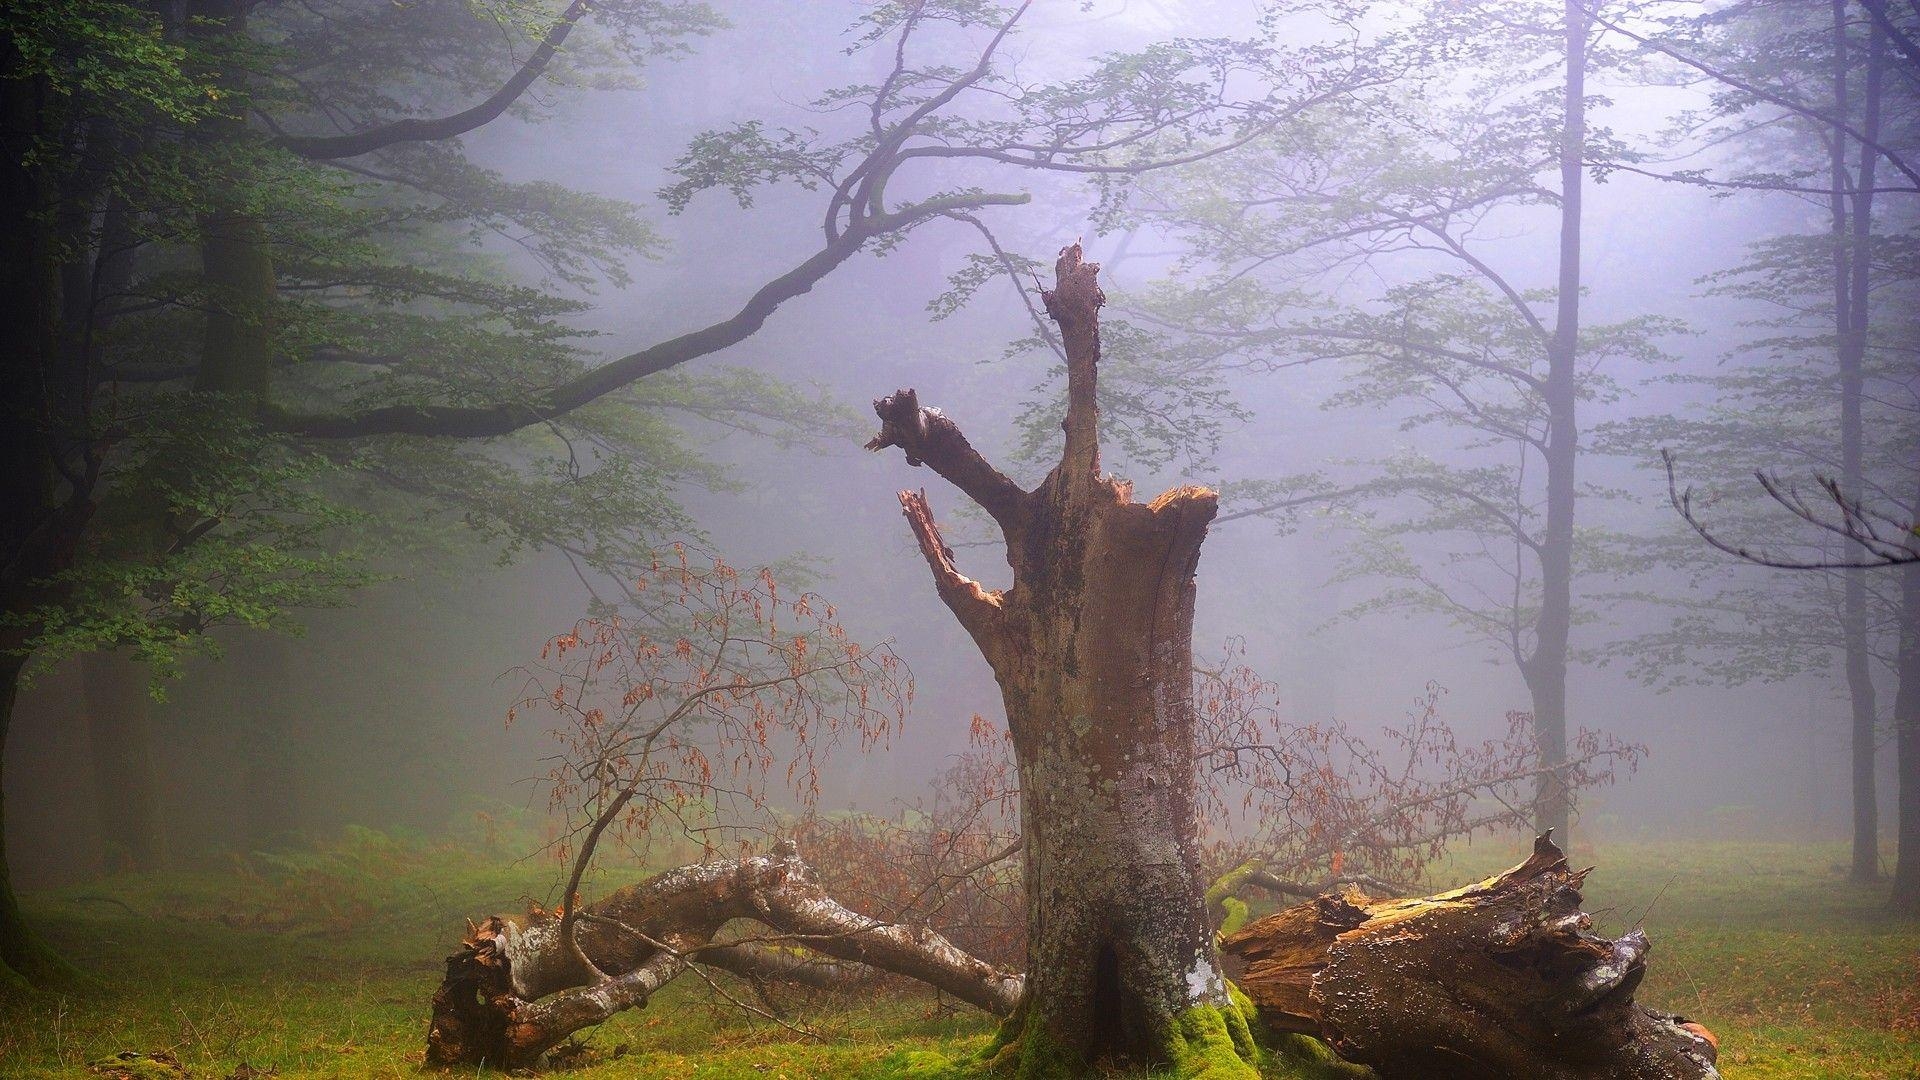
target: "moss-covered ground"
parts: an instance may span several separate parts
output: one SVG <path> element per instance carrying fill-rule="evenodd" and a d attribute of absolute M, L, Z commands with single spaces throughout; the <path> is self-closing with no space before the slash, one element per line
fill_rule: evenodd
<path fill-rule="evenodd" d="M 93 977 L 88 984 L 28 995 L 0 992 L 0 1077 L 88 1077 L 88 1064 L 124 1051 L 170 1058 L 129 1060 L 157 1076 L 339 1078 L 418 1076 L 427 1001 L 466 914 L 482 914 L 548 895 L 554 868 L 396 844 L 365 834 L 312 855 L 177 875 L 116 878 L 27 896 L 29 912 L 53 943 Z M 1578 856 L 1601 864 L 1587 886 L 1589 908 L 1612 930 L 1644 922 L 1656 945 L 1642 1000 L 1703 1020 L 1722 1037 L 1724 1071 L 1733 1080 L 1843 1077 L 1858 1080 L 1920 1079 L 1920 926 L 1885 918 L 1880 891 L 1844 885 L 1839 846 L 1741 843 L 1612 844 Z M 970 1058 L 987 1045 L 993 1027 L 984 1016 L 918 992 L 890 990 L 863 1000 L 795 999 L 790 1020 L 811 1034 L 749 1019 L 685 981 L 597 1032 L 560 1074 L 574 1080 L 636 1077 L 762 1080 L 938 1075 L 940 1062 Z M 1490 872 L 1519 848 L 1482 843 L 1434 872 L 1448 884 Z"/>

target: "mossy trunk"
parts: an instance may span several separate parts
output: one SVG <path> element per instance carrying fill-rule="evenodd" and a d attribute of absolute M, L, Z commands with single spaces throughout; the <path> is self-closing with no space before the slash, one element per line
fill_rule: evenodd
<path fill-rule="evenodd" d="M 1099 353 L 1097 265 L 1083 262 L 1077 244 L 1062 253 L 1045 307 L 1056 322 L 1069 376 L 1061 462 L 1037 489 L 1025 492 L 981 458 L 952 421 L 905 389 L 874 403 L 883 427 L 869 448 L 901 447 L 910 464 L 927 464 L 987 510 L 1001 527 L 1016 581 L 1005 591 L 987 591 L 957 570 L 923 492 L 901 492 L 902 504 L 943 599 L 990 662 L 1001 687 L 1020 771 L 1028 918 L 1028 980 L 1021 1004 L 1005 1026 L 995 1050 L 1020 1076 L 1081 1075 L 1095 1067 L 1167 1067 L 1216 1077 L 1249 1074 L 1255 1048 L 1219 968 L 1199 861 L 1191 643 L 1196 565 L 1218 499 L 1197 486 L 1174 489 L 1147 505 L 1133 501 L 1130 484 L 1100 474 L 1096 382 Z"/>

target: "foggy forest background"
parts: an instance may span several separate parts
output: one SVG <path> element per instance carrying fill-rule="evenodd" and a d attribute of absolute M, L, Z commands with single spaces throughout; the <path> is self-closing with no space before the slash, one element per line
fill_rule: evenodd
<path fill-rule="evenodd" d="M 1617 35 L 1604 35 L 1590 85 L 1595 148 L 1585 204 L 1583 323 L 1638 336 L 1609 355 L 1580 415 L 1583 437 L 1569 720 L 1649 748 L 1635 775 L 1582 795 L 1577 832 L 1593 842 L 1652 836 L 1845 838 L 1850 827 L 1850 704 L 1834 627 L 1841 573 L 1769 570 L 1706 547 L 1673 510 L 1659 452 L 1670 449 L 1705 518 L 1737 540 L 1791 553 L 1845 555 L 1838 542 L 1795 530 L 1751 479 L 1764 469 L 1807 487 L 1836 470 L 1830 389 L 1768 395 L 1769 364 L 1818 369 L 1832 340 L 1814 298 L 1782 297 L 1781 237 L 1822 238 L 1831 223 L 1820 157 L 1789 121 L 1707 116 L 1724 88 Z M 1432 402 L 1388 393 L 1347 358 L 1295 364 L 1282 334 L 1233 352 L 1173 328 L 1204 305 L 1181 291 L 1221 285 L 1236 253 L 1207 236 L 1259 149 L 1141 178 L 1119 206 L 1083 177 L 1032 171 L 995 178 L 1032 201 L 981 212 L 1003 251 L 1041 265 L 1077 238 L 1103 267 L 1112 363 L 1126 373 L 1108 406 L 1107 466 L 1148 492 L 1186 481 L 1220 486 L 1224 512 L 1200 565 L 1196 647 L 1205 655 L 1241 641 L 1247 662 L 1277 684 L 1289 719 L 1394 724 L 1437 682 L 1443 716 L 1467 737 L 1497 736 L 1529 699 L 1509 651 L 1433 602 L 1442 592 L 1497 612 L 1510 548 L 1393 483 L 1432 465 L 1505 469 L 1517 456 L 1456 424 L 1414 422 Z M 650 518 L 620 522 L 636 545 L 683 540 L 741 565 L 793 561 L 860 641 L 892 641 L 917 683 L 911 718 L 883 750 L 828 761 L 822 807 L 884 808 L 917 795 L 967 741 L 970 716 L 1000 711 L 992 674 L 933 595 L 892 493 L 929 479 L 860 446 L 874 428 L 867 401 L 902 386 L 968 422 L 972 440 L 1027 486 L 1043 475 L 1057 378 L 1027 302 L 971 226 L 939 219 L 841 266 L 740 344 L 663 376 L 631 460 L 648 473 Z M 347 824 L 418 836 L 472 835 L 485 820 L 535 822 L 546 808 L 532 777 L 552 745 L 537 723 L 504 724 L 515 669 L 608 591 L 603 572 L 512 530 L 536 505 L 480 513 L 448 500 L 354 487 L 358 519 L 325 537 L 367 580 L 288 614 L 279 630 L 215 627 L 218 657 L 189 655 L 152 701 L 144 666 L 119 676 L 151 716 L 152 769 L 170 858 L 188 862 L 331 835 Z M 890 59 L 882 48 L 853 49 L 867 5 L 740 1 L 703 15 L 621 86 L 537 84 L 520 110 L 463 138 L 469 160 L 509 185 L 546 182 L 635 206 L 636 251 L 557 274 L 506 226 L 467 248 L 457 226 L 435 241 L 585 305 L 564 315 L 586 357 L 617 355 L 729 315 L 758 284 L 817 249 L 823 192 L 789 182 L 701 192 L 681 207 L 661 194 L 690 143 L 751 120 L 766 130 L 839 130 L 863 118 L 812 104 L 834 87 L 878 78 Z M 6 745 L 6 844 L 19 888 L 42 888 L 109 870 L 81 663 L 70 657 L 39 673 L 24 694 Z M 1871 495 L 1911 513 L 1914 462 L 1912 186 L 1885 168 L 1875 227 L 1891 254 L 1876 294 Z M 1242 36 L 1263 30 L 1251 4 L 1129 2 L 1038 5 L 1009 49 L 1008 67 L 1024 80 L 1069 77 L 1095 56 L 1181 37 Z M 1448 264 L 1430 248 L 1289 268 L 1264 286 L 1311 290 L 1304 311 L 1363 310 Z M 1468 230 L 1475 253 L 1525 290 L 1553 286 L 1556 213 L 1544 200 L 1507 199 Z M 1379 92 L 1448 126 L 1544 88 L 1486 82 L 1507 58 L 1462 56 Z M 1741 3 L 1744 22 L 1692 27 L 1680 5 L 1645 4 L 1614 16 L 1647 33 L 1743 36 L 1827 17 L 1827 4 Z M 1882 739 L 1894 697 L 1898 571 L 1867 571 Z M 1395 17 L 1316 4 L 1274 15 L 1273 33 L 1367 39 Z M 933 489 L 969 571 L 994 585 L 999 556 L 949 493 Z M 1887 141 L 1911 134 L 1916 69 L 1889 52 Z M 538 431 L 499 441 L 489 453 L 512 469 L 537 471 L 567 449 Z M 455 79 L 420 77 L 407 107 L 432 116 L 471 102 Z M 1881 819 L 1891 827 L 1896 789 L 1889 740 L 1877 767 Z M 1328 141 L 1364 134 L 1333 105 L 1319 122 Z M 1750 189 L 1648 176 L 1759 177 Z M 1359 28 L 1328 30 L 1328 11 Z"/>

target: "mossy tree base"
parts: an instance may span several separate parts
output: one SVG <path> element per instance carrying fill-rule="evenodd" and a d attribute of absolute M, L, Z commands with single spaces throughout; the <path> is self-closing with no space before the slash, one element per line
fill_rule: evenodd
<path fill-rule="evenodd" d="M 1163 1080 L 1374 1080 L 1375 1074 L 1364 1067 L 1344 1062 L 1320 1041 L 1292 1033 L 1257 1039 L 1258 1019 L 1253 1002 L 1231 985 L 1227 1005 L 1198 1005 L 1181 1012 L 1157 1041 L 1161 1051 L 1139 1074 Z M 1115 1063 L 1063 1048 L 1039 1032 L 1027 1031 L 1020 1013 L 1006 1021 L 992 1042 L 970 1061 L 951 1061 L 928 1055 L 899 1059 L 906 1070 L 900 1075 L 933 1080 L 967 1080 L 975 1077 L 1020 1080 L 1065 1080 L 1109 1073 Z"/>

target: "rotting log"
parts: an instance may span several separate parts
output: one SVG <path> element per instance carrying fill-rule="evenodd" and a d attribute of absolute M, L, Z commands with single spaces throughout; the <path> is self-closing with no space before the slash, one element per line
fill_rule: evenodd
<path fill-rule="evenodd" d="M 1223 939 L 1223 953 L 1267 1028 L 1324 1038 L 1343 1059 L 1370 1066 L 1385 1080 L 1705 1080 L 1716 1077 L 1717 1040 L 1701 1025 L 1636 1005 L 1632 995 L 1644 975 L 1650 944 L 1639 930 L 1611 940 L 1592 934 L 1579 889 L 1589 870 L 1574 871 L 1546 834 L 1527 860 L 1495 877 L 1435 896 L 1380 900 L 1351 888 L 1270 914 Z"/>
<path fill-rule="evenodd" d="M 1024 980 L 973 957 L 931 929 L 880 920 L 847 909 L 827 894 L 789 840 L 765 856 L 700 863 L 664 872 L 579 910 L 572 927 L 580 952 L 600 974 L 586 968 L 560 937 L 561 916 L 537 909 L 523 916 L 492 916 L 472 927 L 460 950 L 448 958 L 444 981 L 434 995 L 426 1058 L 430 1065 L 482 1065 L 508 1069 L 529 1064 L 570 1035 L 629 1008 L 644 1007 L 651 995 L 695 964 L 728 970 L 754 979 L 826 984 L 862 965 L 914 978 L 997 1016 L 1011 1012 Z M 716 942 L 716 935 L 733 920 L 751 920 L 769 929 L 773 943 Z M 791 949 L 831 960 L 809 964 Z"/>

